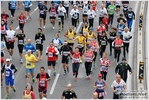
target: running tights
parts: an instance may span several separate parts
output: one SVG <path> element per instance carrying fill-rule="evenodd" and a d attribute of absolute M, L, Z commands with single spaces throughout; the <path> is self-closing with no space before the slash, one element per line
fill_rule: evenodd
<path fill-rule="evenodd" d="M 86 75 L 89 76 L 91 71 L 92 63 L 93 62 L 85 62 Z"/>

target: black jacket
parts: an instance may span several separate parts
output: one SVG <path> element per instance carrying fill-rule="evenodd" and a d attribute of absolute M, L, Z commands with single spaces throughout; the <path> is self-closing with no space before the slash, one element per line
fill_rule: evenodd
<path fill-rule="evenodd" d="M 117 65 L 115 69 L 115 73 L 118 73 L 121 77 L 122 79 L 127 78 L 127 72 L 129 69 L 129 72 L 132 72 L 132 70 L 130 66 L 128 65 L 130 64 L 125 63 L 121 63 Z"/>

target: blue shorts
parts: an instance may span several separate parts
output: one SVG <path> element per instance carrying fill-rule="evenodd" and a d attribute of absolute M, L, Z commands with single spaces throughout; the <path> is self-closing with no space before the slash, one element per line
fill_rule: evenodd
<path fill-rule="evenodd" d="M 5 85 L 7 86 L 11 85 L 9 86 L 14 86 L 14 79 L 6 78 L 5 79 Z"/>
<path fill-rule="evenodd" d="M 26 74 L 30 73 L 34 73 L 34 68 L 31 69 L 27 68 L 26 69 Z"/>

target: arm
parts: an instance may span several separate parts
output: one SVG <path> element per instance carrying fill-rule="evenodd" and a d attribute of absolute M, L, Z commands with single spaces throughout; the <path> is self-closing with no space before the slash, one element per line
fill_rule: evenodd
<path fill-rule="evenodd" d="M 33 6 L 32 5 L 32 2 L 31 1 L 29 7 Z"/>
<path fill-rule="evenodd" d="M 59 53 L 58 49 L 55 47 L 56 55 L 60 54 Z"/>
<path fill-rule="evenodd" d="M 61 98 L 61 99 L 65 99 L 65 91 L 63 91 Z"/>
<path fill-rule="evenodd" d="M 14 75 L 17 71 L 17 69 L 12 63 L 11 68 L 13 71 L 14 69 Z"/>
<path fill-rule="evenodd" d="M 32 91 L 31 95 L 32 99 L 35 99 L 35 93 Z"/>
<path fill-rule="evenodd" d="M 73 98 L 73 99 L 77 99 L 77 96 L 75 92 L 73 92 L 74 97 Z"/>
<path fill-rule="evenodd" d="M 135 21 L 135 13 L 133 11 L 133 18 Z"/>
<path fill-rule="evenodd" d="M 95 90 L 97 88 L 96 83 L 96 81 L 95 81 L 93 86 Z"/>
<path fill-rule="evenodd" d="M 114 94 L 116 91 L 116 89 L 115 91 L 114 87 L 113 83 L 114 85 L 114 81 L 111 86 L 111 88 Z"/>
<path fill-rule="evenodd" d="M 103 89 L 105 89 L 107 86 L 106 80 L 105 82 L 104 80 L 104 85 Z"/>
<path fill-rule="evenodd" d="M 46 73 L 46 81 L 49 81 L 50 79 L 50 77 L 48 73 Z"/>
<path fill-rule="evenodd" d="M 37 35 L 35 33 L 35 42 L 37 39 Z"/>
<path fill-rule="evenodd" d="M 64 37 L 68 37 L 67 34 L 68 36 L 68 31 L 66 31 L 64 35 Z"/>
<path fill-rule="evenodd" d="M 115 69 L 115 73 L 118 74 L 119 66 L 118 64 Z"/>
<path fill-rule="evenodd" d="M 35 46 L 33 44 L 33 52 L 37 51 L 36 50 Z"/>
<path fill-rule="evenodd" d="M 39 83 L 39 72 L 36 77 L 36 83 Z"/>
<path fill-rule="evenodd" d="M 129 64 L 128 63 L 128 68 L 129 72 L 133 73 L 132 72 L 132 70 Z"/>
<path fill-rule="evenodd" d="M 45 41 L 46 39 L 44 33 L 42 36 L 42 40 Z"/>
<path fill-rule="evenodd" d="M 94 32 L 93 36 L 96 40 L 96 36 Z"/>

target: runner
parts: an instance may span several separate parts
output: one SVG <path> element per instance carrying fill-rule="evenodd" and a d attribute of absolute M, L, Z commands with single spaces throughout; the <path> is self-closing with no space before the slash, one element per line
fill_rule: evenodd
<path fill-rule="evenodd" d="M 80 65 L 81 53 L 79 52 L 79 48 L 77 47 L 75 47 L 75 50 L 71 55 L 72 60 L 72 64 L 73 76 L 75 76 L 74 80 L 77 81 L 78 77 L 77 79 L 78 76 L 78 73 Z"/>
<path fill-rule="evenodd" d="M 12 0 L 8 2 L 8 7 L 11 13 L 11 17 L 12 19 L 11 23 L 13 23 L 15 11 L 16 10 L 17 2 L 14 0 Z"/>
<path fill-rule="evenodd" d="M 4 52 L 5 48 L 6 50 L 6 45 L 4 40 L 1 36 L 1 58 L 4 58 L 5 53 Z"/>
<path fill-rule="evenodd" d="M 1 22 L 1 38 L 3 38 L 6 42 L 5 34 L 6 36 L 6 32 L 8 29 L 6 25 L 5 26 L 5 21 L 3 19 Z"/>
<path fill-rule="evenodd" d="M 68 64 L 69 62 L 69 58 L 71 50 L 70 46 L 67 44 L 67 41 L 64 41 L 64 45 L 60 48 L 60 54 L 62 57 L 62 63 L 64 71 L 64 75 L 68 73 L 69 72 L 69 68 Z M 67 68 L 67 73 L 66 71 Z"/>
<path fill-rule="evenodd" d="M 32 50 L 28 50 L 27 54 L 25 56 L 24 66 L 26 69 L 26 77 L 27 75 L 26 80 L 27 84 L 30 84 L 30 76 L 32 76 L 32 80 L 33 84 L 35 81 L 34 76 L 34 72 L 35 64 L 38 60 L 36 58 L 32 53 Z"/>
<path fill-rule="evenodd" d="M 85 60 L 85 64 L 86 74 L 87 75 L 86 78 L 87 80 L 91 78 L 90 71 L 91 73 L 92 62 L 95 56 L 94 55 L 92 51 L 91 52 L 89 45 L 87 48 L 87 52 L 86 50 L 83 55 L 83 59 Z"/>
<path fill-rule="evenodd" d="M 78 18 L 79 16 L 79 11 L 76 6 L 77 5 L 74 5 L 72 10 L 70 12 L 71 17 L 72 19 L 71 18 L 73 29 L 76 30 Z"/>
<path fill-rule="evenodd" d="M 120 8 L 122 4 L 121 5 L 121 0 L 115 0 L 116 11 L 115 9 L 116 13 L 116 15 L 117 17 L 120 11 Z"/>
<path fill-rule="evenodd" d="M 24 30 L 24 25 L 26 22 L 26 17 L 23 10 L 21 10 L 20 15 L 19 13 L 17 19 L 19 23 L 19 27 L 21 31 L 22 29 L 24 32 L 23 28 Z"/>
<path fill-rule="evenodd" d="M 40 12 L 39 16 L 40 20 L 39 19 L 40 23 L 39 22 L 41 29 L 42 27 L 42 21 L 43 19 L 43 24 L 44 24 L 43 28 L 45 28 L 46 22 L 46 12 L 48 12 L 48 10 L 47 6 L 46 6 L 44 1 L 43 0 L 41 6 L 39 6 L 39 14 Z"/>
<path fill-rule="evenodd" d="M 4 57 L 1 56 L 0 60 L 1 62 L 1 69 L 0 67 L 1 73 L 1 88 L 3 85 L 3 78 L 2 69 L 4 65 L 5 61 L 4 62 Z"/>
<path fill-rule="evenodd" d="M 120 75 L 122 79 L 126 82 L 127 80 L 127 72 L 129 71 L 130 74 L 132 74 L 132 69 L 128 63 L 126 63 L 126 58 L 122 58 L 122 62 L 117 65 L 115 69 L 115 73 Z"/>
<path fill-rule="evenodd" d="M 4 20 L 5 25 L 7 26 L 7 22 L 9 21 L 9 16 L 6 12 L 6 10 L 3 10 L 1 14 L 1 20 Z"/>
<path fill-rule="evenodd" d="M 122 15 L 121 13 L 119 18 L 117 18 L 117 22 L 120 23 L 120 20 L 124 20 L 123 21 L 126 25 L 126 20 L 123 16 L 123 13 Z"/>
<path fill-rule="evenodd" d="M 96 93 L 98 93 L 98 97 L 97 95 L 98 99 L 103 99 L 106 94 L 107 94 L 105 90 L 103 90 L 107 87 L 106 80 L 105 82 L 102 78 L 102 74 L 98 74 L 98 78 L 94 83 L 94 88 Z"/>
<path fill-rule="evenodd" d="M 110 61 L 111 60 L 107 59 L 107 55 L 104 51 L 103 56 L 104 57 L 100 58 L 100 66 L 101 64 L 100 72 L 102 75 L 102 80 L 103 78 L 106 82 L 107 71 L 108 73 L 108 67 L 112 66 L 111 65 Z"/>
<path fill-rule="evenodd" d="M 48 88 L 48 82 L 46 82 L 50 80 L 50 75 L 49 77 L 48 73 L 45 72 L 45 68 L 44 67 L 40 67 L 40 73 L 37 74 L 36 79 L 37 81 L 36 82 L 38 83 L 38 87 L 39 97 L 41 100 L 43 97 L 47 97 L 46 93 Z M 43 95 L 42 96 L 42 94 L 43 94 Z"/>
<path fill-rule="evenodd" d="M 20 63 L 23 64 L 23 58 L 22 60 L 23 54 L 24 43 L 26 42 L 26 36 L 21 29 L 18 34 L 16 36 L 16 40 L 18 40 L 18 47 L 20 58 Z"/>
<path fill-rule="evenodd" d="M 89 30 L 88 34 L 86 36 L 87 41 L 87 45 L 88 47 L 93 37 L 96 39 L 95 33 L 93 33 L 93 29 L 92 26 Z"/>
<path fill-rule="evenodd" d="M 43 46 L 44 41 L 46 40 L 45 37 L 44 33 L 43 33 L 41 28 L 38 28 L 38 32 L 35 36 L 36 46 L 36 56 L 38 61 L 39 57 L 38 59 L 39 55 L 39 50 L 40 52 L 40 60 L 42 60 Z"/>
<path fill-rule="evenodd" d="M 120 39 L 120 35 L 117 35 L 115 40 L 113 41 L 112 45 L 114 48 L 114 57 L 116 62 L 116 58 L 117 59 L 117 63 L 118 65 L 120 55 L 121 53 L 121 49 L 123 45 L 123 41 Z"/>
<path fill-rule="evenodd" d="M 68 84 L 67 87 L 67 89 L 63 91 L 61 99 L 77 99 L 77 95 L 76 94 L 72 89 L 72 85 L 70 84 Z"/>
<path fill-rule="evenodd" d="M 20 9 L 20 1 L 17 1 L 17 9 Z"/>
<path fill-rule="evenodd" d="M 85 22 L 83 28 L 82 26 L 82 31 L 85 38 L 87 34 L 88 34 L 89 30 L 88 22 Z"/>
<path fill-rule="evenodd" d="M 96 18 L 96 13 L 93 9 L 93 7 L 90 7 L 90 8 L 87 13 L 88 13 L 88 17 L 89 27 L 93 27 L 94 21 L 95 16 Z"/>
<path fill-rule="evenodd" d="M 101 36 L 101 40 L 100 43 L 101 41 L 100 48 L 100 55 L 102 59 L 103 52 L 105 52 L 107 44 L 107 41 L 108 39 L 105 32 L 101 33 L 104 35 Z"/>
<path fill-rule="evenodd" d="M 126 13 L 128 10 L 129 5 L 129 1 L 122 1 L 123 11 L 123 12 L 126 18 Z"/>
<path fill-rule="evenodd" d="M 108 40 L 110 48 L 110 57 L 112 54 L 112 43 L 115 39 L 117 34 L 117 29 L 113 27 L 109 33 L 110 36 Z"/>
<path fill-rule="evenodd" d="M 128 27 L 130 30 L 131 31 L 133 20 L 135 20 L 135 15 L 134 10 L 133 12 L 131 6 L 127 12 L 126 11 L 126 16 Z"/>
<path fill-rule="evenodd" d="M 64 0 L 64 6 L 66 10 L 65 17 L 65 18 L 69 18 L 69 0 Z"/>
<path fill-rule="evenodd" d="M 92 8 L 95 12 L 98 10 L 96 6 L 97 6 L 98 2 L 99 1 L 91 0 L 91 4 Z"/>
<path fill-rule="evenodd" d="M 61 27 L 60 29 L 61 26 L 61 22 L 62 24 L 62 30 L 64 30 L 64 14 L 66 13 L 66 9 L 63 7 L 62 3 L 60 3 L 58 9 L 57 8 L 58 16 L 59 28 L 58 32 L 62 31 L 61 30 Z"/>
<path fill-rule="evenodd" d="M 49 14 L 50 18 L 49 16 L 50 20 L 50 23 L 54 26 L 51 28 L 55 29 L 54 25 L 55 26 L 56 13 L 57 11 L 56 12 L 56 7 L 53 2 L 52 5 L 49 9 Z"/>
<path fill-rule="evenodd" d="M 77 40 L 77 47 L 79 48 L 80 56 L 81 59 L 79 60 L 81 64 L 82 62 L 82 56 L 84 48 L 86 44 L 86 38 L 84 37 L 82 32 L 79 33 L 81 34 L 74 39 L 75 40 Z"/>
<path fill-rule="evenodd" d="M 127 52 L 127 56 L 129 51 L 129 43 L 130 43 L 130 40 L 132 37 L 131 33 L 129 31 L 128 27 L 125 27 L 123 32 L 122 32 L 122 35 L 123 35 L 123 56 L 124 56 L 124 59 L 126 57 L 126 52 Z M 125 52 L 125 51 L 127 51 Z"/>
<path fill-rule="evenodd" d="M 32 44 L 31 43 L 31 39 L 28 39 L 27 42 L 28 43 L 24 45 L 24 50 L 23 51 L 27 53 L 29 49 L 30 50 L 33 51 L 31 53 L 33 54 L 36 50 L 35 46 Z"/>
<path fill-rule="evenodd" d="M 104 18 L 102 19 L 102 23 L 103 23 L 106 29 L 107 32 L 108 30 L 108 22 L 109 20 L 107 14 L 104 14 Z"/>
<path fill-rule="evenodd" d="M 29 84 L 27 84 L 26 88 L 23 92 L 23 95 L 22 99 L 35 99 L 35 94 L 33 90 L 33 86 Z"/>
<path fill-rule="evenodd" d="M 99 9 L 99 26 L 100 24 L 101 23 L 105 13 L 106 15 L 107 13 L 107 11 L 103 4 L 102 4 L 100 8 Z"/>
<path fill-rule="evenodd" d="M 51 67 L 53 67 L 54 71 L 53 76 L 57 75 L 56 74 L 56 65 L 55 67 L 56 63 L 56 55 L 60 54 L 59 53 L 58 49 L 55 47 L 54 46 L 52 42 L 50 42 L 49 46 L 47 48 L 46 53 L 48 61 L 47 63 L 48 65 L 48 73 L 50 77 L 51 71 Z"/>
<path fill-rule="evenodd" d="M 68 30 L 66 31 L 64 35 L 67 39 L 67 42 L 68 44 L 71 48 L 71 53 L 73 51 L 74 41 L 75 35 L 76 37 L 76 32 L 73 30 L 71 25 L 70 25 Z"/>
<path fill-rule="evenodd" d="M 93 51 L 95 58 L 94 56 L 93 63 L 93 67 L 91 69 L 91 73 L 93 69 L 94 68 L 96 67 L 95 63 L 96 64 L 97 50 L 98 48 L 99 50 L 99 46 L 98 43 L 97 43 L 95 38 L 93 37 L 89 45 L 91 48 L 92 53 Z"/>
<path fill-rule="evenodd" d="M 108 9 L 109 19 L 108 25 L 109 23 L 110 25 L 110 27 L 112 27 L 114 15 L 115 9 L 116 11 L 116 5 L 115 7 L 114 2 L 111 1 L 110 4 L 107 9 Z"/>
<path fill-rule="evenodd" d="M 120 24 L 119 22 L 117 26 L 118 34 L 119 35 L 120 35 L 121 40 L 122 38 L 122 32 L 123 32 L 125 27 L 126 27 L 123 21 L 124 20 L 120 20 Z"/>
<path fill-rule="evenodd" d="M 6 64 L 3 66 L 2 71 L 3 75 L 5 75 L 5 79 L 6 91 L 6 96 L 7 94 L 6 99 L 10 99 L 10 95 L 9 86 L 13 89 L 13 92 L 16 92 L 16 88 L 14 86 L 14 75 L 17 71 L 17 69 L 10 61 L 12 60 L 8 58 L 6 60 Z"/>
<path fill-rule="evenodd" d="M 6 42 L 6 46 L 10 56 L 11 61 L 12 59 L 13 51 L 14 47 L 15 37 L 15 32 L 12 28 L 12 25 L 10 25 L 9 28 L 10 29 L 6 31 L 6 36 L 5 34 Z"/>
<path fill-rule="evenodd" d="M 122 80 L 120 75 L 116 75 L 116 80 L 114 80 L 111 86 L 113 94 L 113 99 L 122 99 L 121 96 L 122 96 L 122 92 L 126 89 L 126 83 Z"/>
<path fill-rule="evenodd" d="M 23 7 L 24 5 L 24 10 L 26 13 L 26 17 L 27 21 L 29 17 L 31 20 L 30 12 L 31 8 L 30 7 L 32 6 L 32 2 L 30 0 L 26 0 L 22 2 Z"/>
<path fill-rule="evenodd" d="M 87 22 L 88 16 L 88 11 L 90 8 L 88 4 L 86 3 L 88 2 L 84 2 L 82 8 L 83 14 L 82 12 L 82 17 L 83 23 L 86 22 Z"/>

